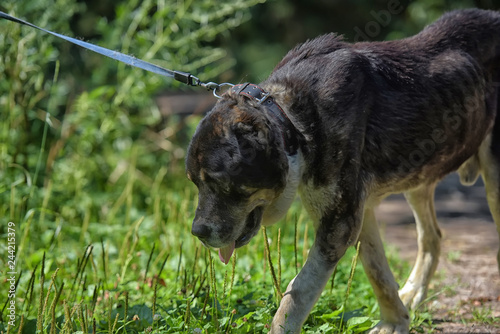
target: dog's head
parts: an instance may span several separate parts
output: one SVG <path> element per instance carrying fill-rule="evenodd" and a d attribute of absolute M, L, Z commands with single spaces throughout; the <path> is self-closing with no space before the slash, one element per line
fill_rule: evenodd
<path fill-rule="evenodd" d="M 288 169 L 288 162 L 283 147 L 283 140 L 272 119 L 268 116 L 262 105 L 233 93 L 226 93 L 209 114 L 200 122 L 190 144 L 186 161 L 187 176 L 199 189 L 199 201 L 192 227 L 192 234 L 196 236 L 207 246 L 219 248 L 219 255 L 222 261 L 227 263 L 235 248 L 245 245 L 258 232 L 265 208 L 280 195 L 285 186 Z"/>

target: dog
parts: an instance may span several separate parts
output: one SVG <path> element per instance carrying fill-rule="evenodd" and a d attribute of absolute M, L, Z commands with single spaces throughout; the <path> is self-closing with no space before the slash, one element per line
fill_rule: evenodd
<path fill-rule="evenodd" d="M 199 124 L 189 146 L 186 161 L 187 176 L 199 189 L 199 201 L 191 231 L 208 247 L 218 248 L 220 259 L 227 264 L 234 250 L 248 243 L 261 227 L 273 224 L 285 214 L 298 193 L 315 226 L 315 239 L 303 268 L 287 287 L 271 325 L 271 333 L 298 333 L 331 276 L 337 263 L 348 247 L 360 243 L 360 259 L 378 300 L 381 320 L 369 333 L 408 333 L 410 322 L 408 309 L 417 307 L 424 301 L 429 282 L 438 262 L 441 235 L 434 209 L 433 197 L 436 183 L 448 174 L 457 170 L 463 183 L 472 184 L 480 174 L 485 181 L 488 201 L 495 222 L 500 232 L 500 118 L 499 88 L 500 74 L 500 13 L 476 9 L 449 12 L 415 36 L 396 41 L 347 43 L 336 34 L 328 34 L 306 42 L 292 49 L 261 84 L 239 84 L 227 91 Z M 406 283 L 400 291 L 387 262 L 373 209 L 386 195 L 403 192 L 414 213 L 418 235 L 418 252 L 415 265 Z"/>

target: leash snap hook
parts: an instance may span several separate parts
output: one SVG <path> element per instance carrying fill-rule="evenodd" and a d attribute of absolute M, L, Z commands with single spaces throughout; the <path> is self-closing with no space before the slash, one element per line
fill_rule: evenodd
<path fill-rule="evenodd" d="M 223 87 L 233 87 L 234 85 L 235 84 L 227 83 L 218 84 L 211 82 L 210 83 L 202 85 L 208 89 L 212 89 L 213 90 L 213 94 L 215 97 L 220 99 L 225 92 L 221 94 L 220 92 Z"/>

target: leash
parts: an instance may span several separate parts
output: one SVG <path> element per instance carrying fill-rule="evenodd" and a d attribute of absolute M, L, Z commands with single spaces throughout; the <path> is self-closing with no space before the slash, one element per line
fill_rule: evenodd
<path fill-rule="evenodd" d="M 84 48 L 134 67 L 140 68 L 147 71 L 167 77 L 172 78 L 177 81 L 181 82 L 190 86 L 200 86 L 209 90 L 213 90 L 213 94 L 218 98 L 222 97 L 217 93 L 223 86 L 234 86 L 233 84 L 227 83 L 218 84 L 214 82 L 205 83 L 195 76 L 189 73 L 166 69 L 143 60 L 141 60 L 129 55 L 115 51 L 80 40 L 47 30 L 37 26 L 31 23 L 12 16 L 0 11 L 0 18 L 6 19 L 17 23 L 31 27 L 60 38 Z"/>

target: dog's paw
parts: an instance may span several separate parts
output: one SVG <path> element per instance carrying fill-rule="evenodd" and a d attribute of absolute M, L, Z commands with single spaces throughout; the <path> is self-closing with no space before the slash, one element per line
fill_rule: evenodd
<path fill-rule="evenodd" d="M 404 324 L 394 324 L 381 321 L 378 325 L 366 332 L 368 334 L 408 334 L 409 332 L 409 324 L 405 322 Z"/>

